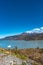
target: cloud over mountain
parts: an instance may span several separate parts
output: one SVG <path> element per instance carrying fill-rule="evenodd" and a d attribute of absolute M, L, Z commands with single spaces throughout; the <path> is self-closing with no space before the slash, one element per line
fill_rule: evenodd
<path fill-rule="evenodd" d="M 43 33 L 43 27 L 39 27 L 41 28 L 35 28 L 31 30 L 25 32 L 28 33 Z"/>

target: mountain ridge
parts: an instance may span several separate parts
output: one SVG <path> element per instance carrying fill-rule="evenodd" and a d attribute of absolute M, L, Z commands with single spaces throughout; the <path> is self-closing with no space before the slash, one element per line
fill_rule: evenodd
<path fill-rule="evenodd" d="M 4 38 L 1 39 L 8 40 L 37 40 L 35 39 L 39 40 L 43 40 L 43 27 L 39 27 L 41 28 L 35 28 L 31 30 L 23 32 L 23 33 L 17 35 L 7 36 Z"/>
<path fill-rule="evenodd" d="M 32 34 L 28 33 L 22 33 L 22 34 L 11 36 L 9 36 L 1 39 L 5 40 L 43 40 L 43 33 L 30 33 Z"/>

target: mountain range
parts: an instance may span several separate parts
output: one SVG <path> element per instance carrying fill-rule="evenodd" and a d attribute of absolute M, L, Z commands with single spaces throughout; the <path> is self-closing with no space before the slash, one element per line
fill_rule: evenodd
<path fill-rule="evenodd" d="M 29 31 L 27 31 L 18 35 L 9 36 L 2 39 L 7 40 L 43 40 L 43 27 L 40 28 L 36 28 Z"/>

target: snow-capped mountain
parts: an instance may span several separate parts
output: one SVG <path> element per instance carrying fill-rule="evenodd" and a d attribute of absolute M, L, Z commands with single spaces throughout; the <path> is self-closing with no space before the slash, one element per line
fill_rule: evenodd
<path fill-rule="evenodd" d="M 5 40 L 37 40 L 35 39 L 39 40 L 43 40 L 43 27 L 39 28 L 36 28 L 29 31 L 27 31 L 21 34 L 10 36 L 3 38 Z"/>
<path fill-rule="evenodd" d="M 25 32 L 28 33 L 43 33 L 43 27 L 39 27 L 41 28 L 35 28 L 31 30 Z"/>

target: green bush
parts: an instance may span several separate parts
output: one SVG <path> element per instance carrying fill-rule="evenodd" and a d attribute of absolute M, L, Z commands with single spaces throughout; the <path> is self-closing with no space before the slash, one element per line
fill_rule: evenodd
<path fill-rule="evenodd" d="M 24 62 L 22 62 L 22 65 L 26 65 L 26 63 Z"/>

